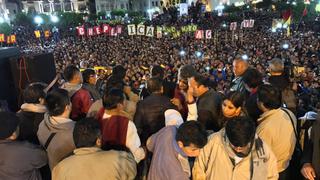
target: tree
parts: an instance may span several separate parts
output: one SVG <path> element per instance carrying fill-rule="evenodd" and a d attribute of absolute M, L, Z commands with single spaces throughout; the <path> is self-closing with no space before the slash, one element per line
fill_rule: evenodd
<path fill-rule="evenodd" d="M 7 23 L 0 23 L 0 32 L 1 34 L 10 35 L 12 31 L 12 27 Z"/>
<path fill-rule="evenodd" d="M 32 18 L 31 14 L 29 15 L 28 15 L 24 13 L 20 13 L 16 14 L 14 21 L 13 19 L 13 24 L 17 25 L 21 25 L 28 26 L 32 25 Z"/>

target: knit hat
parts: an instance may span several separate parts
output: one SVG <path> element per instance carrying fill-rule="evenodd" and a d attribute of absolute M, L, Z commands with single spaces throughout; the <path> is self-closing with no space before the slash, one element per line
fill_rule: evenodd
<path fill-rule="evenodd" d="M 183 120 L 180 113 L 177 111 L 173 109 L 169 109 L 165 111 L 165 125 L 168 126 L 173 125 L 180 126 L 183 122 Z"/>
<path fill-rule="evenodd" d="M 20 121 L 18 117 L 13 113 L 9 112 L 0 112 L 0 140 L 3 140 L 9 137 L 16 131 L 17 127 L 18 126 Z"/>

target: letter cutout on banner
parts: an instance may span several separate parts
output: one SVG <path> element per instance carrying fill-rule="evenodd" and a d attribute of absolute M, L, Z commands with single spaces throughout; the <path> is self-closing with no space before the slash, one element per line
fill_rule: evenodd
<path fill-rule="evenodd" d="M 16 43 L 16 35 L 11 35 L 11 43 Z"/>
<path fill-rule="evenodd" d="M 195 38 L 198 39 L 203 39 L 204 33 L 204 31 L 202 30 L 197 30 L 195 33 Z"/>
<path fill-rule="evenodd" d="M 147 26 L 146 31 L 146 36 L 151 37 L 155 36 L 154 35 L 154 27 L 150 26 Z"/>
<path fill-rule="evenodd" d="M 0 34 L 0 42 L 5 42 L 5 35 L 4 34 Z"/>
<path fill-rule="evenodd" d="M 107 32 L 108 34 L 110 30 L 110 26 L 105 24 L 103 24 L 102 28 L 103 26 L 103 33 L 107 34 Z"/>
<path fill-rule="evenodd" d="M 183 33 L 188 32 L 188 26 L 182 26 L 181 29 L 182 34 Z"/>
<path fill-rule="evenodd" d="M 87 31 L 88 36 L 93 36 L 94 34 L 94 32 L 93 28 L 88 28 Z"/>
<path fill-rule="evenodd" d="M 78 27 L 77 32 L 78 30 L 78 35 L 80 36 L 84 36 L 85 35 L 85 31 L 84 27 L 80 26 L 82 27 Z"/>
<path fill-rule="evenodd" d="M 237 28 L 237 22 L 232 22 L 230 25 L 230 29 L 231 31 L 235 31 Z"/>
<path fill-rule="evenodd" d="M 11 36 L 7 36 L 6 44 L 7 42 L 7 44 L 11 44 Z"/>
<path fill-rule="evenodd" d="M 115 27 L 112 27 L 110 33 L 111 36 L 117 36 L 117 31 Z"/>
<path fill-rule="evenodd" d="M 36 38 L 40 38 L 41 36 L 40 31 L 38 30 L 36 31 L 34 31 Z"/>
<path fill-rule="evenodd" d="M 157 38 L 162 38 L 162 27 L 159 27 L 158 25 L 157 30 Z"/>
<path fill-rule="evenodd" d="M 249 27 L 252 28 L 254 27 L 255 20 L 251 19 L 249 21 Z"/>
<path fill-rule="evenodd" d="M 250 21 L 248 20 L 243 20 L 241 24 L 241 28 L 244 27 L 244 28 L 248 28 L 250 23 Z"/>
<path fill-rule="evenodd" d="M 102 33 L 101 30 L 100 26 L 95 26 L 94 29 L 96 35 L 100 35 Z"/>
<path fill-rule="evenodd" d="M 212 39 L 212 30 L 206 30 L 206 39 Z"/>
<path fill-rule="evenodd" d="M 117 26 L 116 27 L 117 34 L 121 34 L 122 32 L 122 26 L 119 25 Z"/>
<path fill-rule="evenodd" d="M 192 25 L 191 28 L 192 28 L 192 32 L 198 31 L 197 30 L 197 25 Z"/>
<path fill-rule="evenodd" d="M 137 28 L 137 35 L 145 35 L 145 25 L 138 25 Z"/>
<path fill-rule="evenodd" d="M 47 30 L 43 33 L 45 34 L 45 38 L 49 38 L 50 34 L 50 31 Z"/>
<path fill-rule="evenodd" d="M 133 24 L 131 24 L 127 26 L 128 28 L 128 35 L 132 36 L 130 35 L 136 35 L 136 26 Z"/>

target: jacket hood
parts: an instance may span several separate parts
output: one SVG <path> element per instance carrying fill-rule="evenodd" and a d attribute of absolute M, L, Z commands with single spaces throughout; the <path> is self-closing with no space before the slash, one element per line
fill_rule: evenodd
<path fill-rule="evenodd" d="M 63 89 L 67 90 L 68 92 L 69 97 L 72 97 L 82 86 L 82 84 L 72 84 L 68 82 L 64 83 L 61 87 Z"/>

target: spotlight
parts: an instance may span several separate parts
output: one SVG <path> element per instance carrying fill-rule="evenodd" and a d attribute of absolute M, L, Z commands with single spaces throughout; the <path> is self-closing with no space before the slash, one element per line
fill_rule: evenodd
<path fill-rule="evenodd" d="M 186 52 L 183 50 L 182 50 L 179 52 L 180 56 L 185 56 Z"/>
<path fill-rule="evenodd" d="M 289 44 L 288 43 L 284 43 L 282 46 L 283 49 L 288 49 L 289 48 Z"/>
<path fill-rule="evenodd" d="M 56 23 L 60 20 L 59 19 L 57 16 L 54 15 L 50 17 L 51 22 Z"/>
<path fill-rule="evenodd" d="M 198 51 L 196 51 L 196 55 L 199 59 L 202 55 L 202 52 Z"/>
<path fill-rule="evenodd" d="M 34 22 L 39 25 L 43 23 L 43 21 L 42 17 L 38 16 L 35 16 L 34 18 Z"/>
<path fill-rule="evenodd" d="M 248 55 L 244 54 L 243 56 L 242 54 L 242 59 L 244 60 L 248 60 Z"/>

